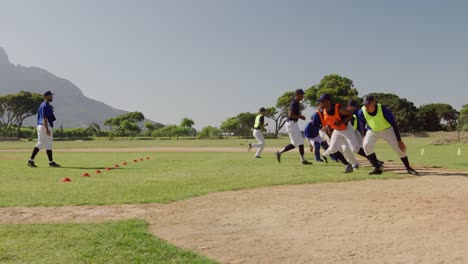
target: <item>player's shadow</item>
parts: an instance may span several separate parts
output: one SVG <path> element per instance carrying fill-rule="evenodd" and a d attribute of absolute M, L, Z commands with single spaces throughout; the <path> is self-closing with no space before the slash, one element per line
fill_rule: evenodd
<path fill-rule="evenodd" d="M 421 174 L 418 176 L 442 176 L 444 177 L 451 176 L 468 177 L 468 173 L 459 171 L 458 172 L 454 171 L 450 171 L 434 170 L 434 168 L 417 168 L 416 170 Z M 403 170 L 399 168 L 384 168 L 384 171 L 393 172 L 399 174 L 406 174 L 406 171 Z"/>

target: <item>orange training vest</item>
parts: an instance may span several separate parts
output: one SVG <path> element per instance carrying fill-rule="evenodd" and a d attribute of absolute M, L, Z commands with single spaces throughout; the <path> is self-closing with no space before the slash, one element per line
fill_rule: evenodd
<path fill-rule="evenodd" d="M 336 126 L 334 123 L 337 121 L 341 121 L 341 119 L 339 113 L 340 104 L 335 104 L 335 108 L 334 115 L 328 115 L 326 110 L 324 109 L 323 113 L 324 115 L 324 120 L 327 125 L 336 130 L 346 130 L 346 127 L 348 127 L 344 124 L 339 125 L 341 126 Z"/>
<path fill-rule="evenodd" d="M 318 115 L 320 120 L 323 127 L 327 126 L 326 125 L 322 112 L 321 113 L 318 109 L 316 112 L 317 112 L 317 116 Z"/>

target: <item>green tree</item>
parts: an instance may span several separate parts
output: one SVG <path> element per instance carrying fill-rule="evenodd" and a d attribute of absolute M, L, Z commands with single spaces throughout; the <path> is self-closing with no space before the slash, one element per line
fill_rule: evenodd
<path fill-rule="evenodd" d="M 372 93 L 378 102 L 385 106 L 392 111 L 393 115 L 395 116 L 396 122 L 401 132 L 422 131 L 420 122 L 417 119 L 417 109 L 413 102 L 411 102 L 404 98 L 400 98 L 400 97 L 394 94 L 388 93 Z"/>
<path fill-rule="evenodd" d="M 464 104 L 462 108 L 459 114 L 460 114 L 460 125 L 459 123 L 460 129 L 462 129 L 464 131 L 468 131 L 468 104 Z"/>
<path fill-rule="evenodd" d="M 117 136 L 129 136 L 133 137 L 141 132 L 141 128 L 137 125 L 144 120 L 144 115 L 140 112 L 129 112 L 129 113 L 105 120 L 104 125 L 109 126 L 111 131 L 110 137 Z"/>
<path fill-rule="evenodd" d="M 25 91 L 21 91 L 16 94 L 10 94 L 0 97 L 0 134 L 4 135 L 8 133 L 13 130 L 13 133 L 15 136 L 19 134 L 24 121 L 27 118 L 36 115 L 39 106 L 44 100 L 42 95 Z"/>
<path fill-rule="evenodd" d="M 198 133 L 197 138 L 200 139 L 215 139 L 222 138 L 221 131 L 221 130 L 215 127 L 211 126 L 206 126 L 208 127 L 205 127 Z"/>
<path fill-rule="evenodd" d="M 187 118 L 183 118 L 180 124 L 180 126 L 190 128 L 192 128 L 195 123 L 192 119 Z"/>
<path fill-rule="evenodd" d="M 427 104 L 422 106 L 418 108 L 417 117 L 421 125 L 422 130 L 430 132 L 435 131 L 442 131 L 440 130 L 449 131 L 454 131 L 457 126 L 457 112 L 451 105 L 445 104 Z"/>
<path fill-rule="evenodd" d="M 96 123 L 93 122 L 93 123 L 88 126 L 88 128 L 86 128 L 86 131 L 87 133 L 96 137 L 100 135 L 101 130 L 100 126 Z"/>
<path fill-rule="evenodd" d="M 220 127 L 221 130 L 225 132 L 232 133 L 238 131 L 240 125 L 239 121 L 237 117 L 230 117 L 223 121 Z"/>
<path fill-rule="evenodd" d="M 323 77 L 319 84 L 312 86 L 305 91 L 304 97 L 312 107 L 316 106 L 316 102 L 319 97 L 324 93 L 328 93 L 331 95 L 334 102 L 344 104 L 351 98 L 357 99 L 358 95 L 358 92 L 356 88 L 354 88 L 354 84 L 352 80 L 346 77 L 343 77 L 337 74 L 331 74 Z"/>

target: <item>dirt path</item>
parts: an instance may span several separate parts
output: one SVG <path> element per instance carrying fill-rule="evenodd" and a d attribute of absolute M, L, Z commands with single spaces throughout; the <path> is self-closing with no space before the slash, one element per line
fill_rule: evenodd
<path fill-rule="evenodd" d="M 17 223 L 31 223 L 98 222 L 134 218 L 144 219 L 150 223 L 151 231 L 157 236 L 178 246 L 194 250 L 223 263 L 468 263 L 468 173 L 425 169 L 423 177 L 414 177 L 398 180 L 371 180 L 352 182 L 270 187 L 217 193 L 164 205 L 157 204 L 101 206 L 68 206 L 64 207 L 0 208 L 0 224 Z M 387 170 L 396 170 L 391 164 L 387 164 Z"/>

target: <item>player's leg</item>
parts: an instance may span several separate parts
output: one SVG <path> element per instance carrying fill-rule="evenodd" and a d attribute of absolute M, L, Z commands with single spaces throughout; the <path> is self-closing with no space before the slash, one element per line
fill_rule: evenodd
<path fill-rule="evenodd" d="M 55 162 L 54 163 L 53 156 L 53 150 L 52 152 L 53 146 L 53 132 L 51 128 L 50 131 L 50 136 L 46 135 L 45 139 L 45 143 L 44 143 L 46 150 L 47 155 L 49 160 L 49 166 L 52 167 L 60 167 L 60 165 Z"/>
<path fill-rule="evenodd" d="M 37 167 L 35 164 L 34 160 L 36 156 L 39 152 L 40 150 L 43 146 L 45 132 L 45 128 L 41 125 L 40 125 L 38 126 L 37 127 L 37 132 L 38 138 L 37 143 L 34 148 L 31 155 L 29 161 L 28 159 L 27 165 L 31 167 Z"/>
<path fill-rule="evenodd" d="M 263 134 L 261 130 L 254 130 L 254 137 L 257 139 L 258 143 L 254 144 L 250 144 L 253 146 L 251 147 L 256 147 L 257 149 L 255 156 L 255 158 L 260 158 L 264 148 L 265 144 L 265 140 Z"/>
<path fill-rule="evenodd" d="M 278 162 L 281 163 L 281 157 L 282 153 L 287 152 L 295 148 L 295 146 L 293 142 L 294 139 L 292 135 L 292 130 L 294 130 L 292 127 L 293 123 L 294 125 L 295 123 L 291 121 L 287 121 L 285 124 L 286 132 L 288 133 L 290 140 L 291 143 L 287 145 L 283 148 L 275 153 L 276 157 Z"/>
<path fill-rule="evenodd" d="M 368 174 L 380 174 L 382 173 L 382 169 L 377 159 L 374 148 L 379 136 L 378 134 L 371 130 L 368 130 L 363 140 L 363 148 L 368 159 L 374 168 L 375 169 Z"/>
<path fill-rule="evenodd" d="M 411 168 L 406 152 L 401 150 L 399 147 L 398 141 L 394 132 L 393 128 L 391 128 L 378 132 L 380 137 L 389 143 L 400 158 L 404 165 L 408 173 L 414 175 L 419 175 L 419 173 L 412 168 Z"/>
<path fill-rule="evenodd" d="M 353 152 L 352 152 L 350 147 L 347 142 L 348 141 L 344 141 L 344 143 L 341 148 L 344 156 L 347 160 L 353 167 L 353 169 L 358 169 L 359 165 L 359 163 L 355 157 Z"/>

